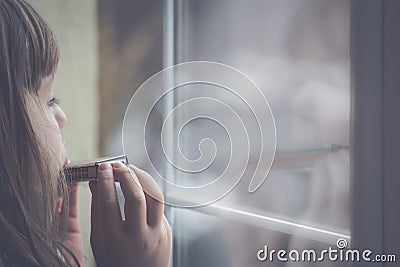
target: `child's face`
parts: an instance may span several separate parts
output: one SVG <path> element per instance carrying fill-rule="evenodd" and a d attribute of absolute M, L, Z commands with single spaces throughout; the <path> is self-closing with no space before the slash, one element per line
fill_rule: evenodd
<path fill-rule="evenodd" d="M 44 112 L 40 112 L 41 119 L 40 117 L 41 124 L 45 127 L 40 127 L 40 129 L 43 129 L 43 133 L 44 140 L 50 150 L 50 155 L 53 156 L 59 166 L 56 167 L 60 169 L 68 163 L 68 158 L 61 134 L 61 130 L 64 126 L 67 120 L 66 116 L 62 109 L 57 103 L 57 99 L 55 99 L 53 89 L 53 85 L 54 75 L 49 75 L 43 79 L 40 87 L 38 92 L 39 98 L 40 103 Z"/>

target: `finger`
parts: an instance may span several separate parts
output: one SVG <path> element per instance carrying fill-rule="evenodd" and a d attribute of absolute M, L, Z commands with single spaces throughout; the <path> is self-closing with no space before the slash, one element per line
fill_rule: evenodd
<path fill-rule="evenodd" d="M 115 183 L 114 177 L 111 165 L 108 163 L 103 163 L 99 166 L 98 181 L 98 189 L 99 207 L 101 210 L 101 217 L 103 229 L 107 232 L 111 229 L 118 231 L 120 231 L 122 226 L 122 218 L 120 210 L 119 205 Z"/>
<path fill-rule="evenodd" d="M 77 218 L 78 216 L 79 211 L 78 210 L 78 185 L 76 182 L 69 187 L 69 217 L 72 217 Z"/>
<path fill-rule="evenodd" d="M 147 226 L 146 217 L 146 201 L 144 193 L 142 188 L 134 172 L 129 169 L 125 164 L 117 163 L 113 164 L 115 177 L 119 180 L 123 194 L 125 199 L 125 204 L 124 208 L 125 212 L 125 224 L 129 229 L 134 230 L 140 230 Z"/>
<path fill-rule="evenodd" d="M 169 244 L 169 248 L 173 247 L 172 246 L 172 233 L 171 228 L 167 219 L 165 215 L 163 217 L 163 221 L 162 225 L 165 232 L 166 232 L 167 238 Z"/>
<path fill-rule="evenodd" d="M 146 172 L 132 165 L 128 165 L 131 170 L 133 170 L 142 186 L 145 193 L 147 210 L 147 221 L 148 225 L 154 227 L 161 224 L 163 218 L 164 208 L 164 197 L 159 187 L 153 178 Z"/>
<path fill-rule="evenodd" d="M 63 197 L 59 198 L 58 203 L 58 212 L 61 214 L 60 219 L 61 217 L 60 225 L 63 227 L 67 226 L 68 227 L 70 226 L 66 225 L 65 226 L 65 222 L 68 218 L 68 222 L 71 219 L 78 219 L 78 186 L 75 182 L 74 184 L 68 183 L 67 191 L 68 195 L 68 197 L 64 199 L 69 203 L 65 203 Z M 68 212 L 68 214 L 65 213 Z"/>
<path fill-rule="evenodd" d="M 89 185 L 90 190 L 92 194 L 91 207 L 91 229 L 90 238 L 91 244 L 94 249 L 96 249 L 101 243 L 102 238 L 100 228 L 101 230 L 101 216 L 100 218 L 101 209 L 99 209 L 98 188 L 98 184 L 95 182 L 90 182 Z"/>

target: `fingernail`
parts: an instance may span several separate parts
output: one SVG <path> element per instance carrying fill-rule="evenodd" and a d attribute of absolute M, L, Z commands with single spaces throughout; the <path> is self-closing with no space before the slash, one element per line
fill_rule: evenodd
<path fill-rule="evenodd" d="M 111 168 L 111 164 L 110 164 L 106 162 L 102 163 L 101 163 L 99 167 L 99 168 L 101 171 L 110 170 Z"/>
<path fill-rule="evenodd" d="M 123 164 L 119 162 L 115 162 L 115 164 L 114 162 L 112 166 L 115 168 L 120 168 L 124 166 Z"/>

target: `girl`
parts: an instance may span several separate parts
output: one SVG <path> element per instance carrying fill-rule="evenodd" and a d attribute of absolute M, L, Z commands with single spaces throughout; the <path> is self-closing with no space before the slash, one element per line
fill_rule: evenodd
<path fill-rule="evenodd" d="M 65 177 L 59 174 L 68 160 L 60 132 L 66 122 L 66 117 L 53 95 L 53 78 L 58 62 L 58 48 L 53 34 L 45 22 L 25 0 L 0 0 L 0 196 L 0 266 L 82 266 L 84 260 L 81 235 L 77 213 L 77 186 L 66 182 Z M 94 256 L 98 266 L 168 266 L 171 250 L 171 232 L 168 223 L 163 214 L 163 204 L 149 196 L 161 199 L 162 194 L 153 179 L 145 172 L 131 166 L 104 163 L 99 168 L 99 182 L 90 184 L 92 194 L 91 243 Z M 114 178 L 118 178 L 125 198 L 125 220 L 121 219 Z"/>

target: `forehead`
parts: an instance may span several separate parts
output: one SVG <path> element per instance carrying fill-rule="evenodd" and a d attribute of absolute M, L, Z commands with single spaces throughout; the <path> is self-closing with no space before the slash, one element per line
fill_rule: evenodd
<path fill-rule="evenodd" d="M 38 95 L 44 94 L 51 93 L 52 89 L 52 84 L 54 80 L 54 75 L 48 75 L 42 79 L 40 87 L 38 93 L 40 94 Z"/>

